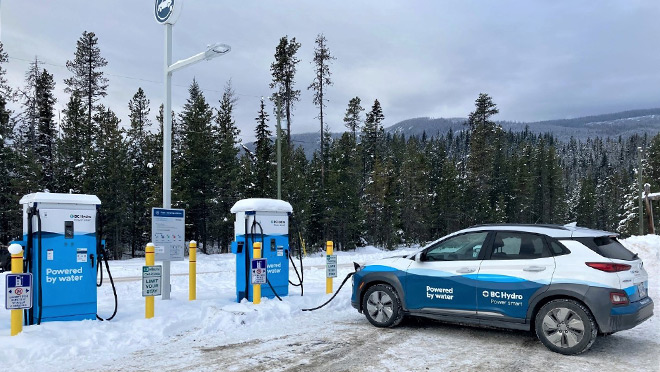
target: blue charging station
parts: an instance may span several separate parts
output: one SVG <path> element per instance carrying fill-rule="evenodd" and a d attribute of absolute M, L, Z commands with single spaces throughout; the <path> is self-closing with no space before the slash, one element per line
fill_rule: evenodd
<path fill-rule="evenodd" d="M 262 242 L 262 257 L 267 260 L 267 279 L 269 284 L 261 285 L 261 296 L 268 298 L 274 298 L 276 294 L 281 297 L 288 295 L 289 277 L 289 217 L 294 210 L 289 203 L 281 200 L 253 198 L 238 201 L 231 209 L 232 213 L 236 214 L 235 226 L 235 238 L 231 245 L 232 253 L 236 254 L 236 299 L 239 303 L 244 297 L 249 301 L 253 301 L 251 272 L 252 248 L 254 242 Z"/>
<path fill-rule="evenodd" d="M 96 273 L 101 247 L 101 240 L 98 234 L 97 211 L 101 203 L 97 196 L 90 195 L 45 193 L 33 193 L 23 197 L 20 202 L 23 206 L 23 241 L 14 242 L 23 245 L 26 272 L 34 274 L 33 307 L 27 311 L 26 321 L 28 325 L 51 321 L 96 319 L 97 309 Z"/>

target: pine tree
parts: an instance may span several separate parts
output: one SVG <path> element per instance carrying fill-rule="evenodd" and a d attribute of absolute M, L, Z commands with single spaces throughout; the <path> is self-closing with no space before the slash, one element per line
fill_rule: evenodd
<path fill-rule="evenodd" d="M 41 189 L 55 190 L 56 186 L 55 181 L 55 171 L 54 167 L 56 162 L 55 145 L 57 135 L 54 120 L 54 107 L 56 100 L 54 93 L 55 83 L 52 75 L 47 70 L 43 70 L 39 76 L 36 83 L 37 92 L 36 99 L 36 103 L 38 118 L 36 136 L 36 158 L 39 165 L 41 177 L 39 183 Z"/>
<path fill-rule="evenodd" d="M 269 84 L 271 89 L 275 88 L 278 91 L 272 95 L 271 99 L 275 104 L 279 96 L 280 104 L 283 105 L 285 115 L 287 122 L 286 136 L 287 138 L 287 145 L 290 146 L 291 128 L 291 120 L 293 105 L 299 100 L 300 90 L 294 89 L 295 81 L 296 65 L 301 61 L 295 56 L 301 45 L 294 37 L 289 41 L 287 36 L 283 36 L 280 40 L 275 53 L 275 61 L 271 64 L 270 68 L 272 76 L 272 82 Z"/>
<path fill-rule="evenodd" d="M 125 218 L 127 211 L 127 199 L 125 190 L 117 186 L 127 184 L 130 166 L 129 165 L 127 151 L 127 146 L 124 140 L 124 134 L 120 127 L 120 121 L 112 111 L 100 105 L 94 116 L 95 125 L 100 129 L 94 139 L 96 150 L 91 154 L 90 165 L 90 171 L 97 176 L 88 178 L 89 183 L 87 187 L 88 192 L 97 195 L 102 202 L 103 207 L 101 217 L 103 233 L 107 247 L 115 259 L 121 258 L 124 239 L 127 222 Z"/>
<path fill-rule="evenodd" d="M 401 161 L 401 172 L 397 180 L 400 188 L 397 203 L 400 207 L 401 211 L 401 229 L 404 235 L 406 244 L 423 243 L 429 234 L 430 226 L 430 212 L 429 207 L 430 203 L 429 190 L 427 181 L 430 175 L 430 167 L 429 158 L 422 152 L 424 148 L 420 140 L 414 137 L 408 139 Z"/>
<path fill-rule="evenodd" d="M 380 150 L 383 146 L 384 134 L 382 123 L 384 119 L 384 115 L 379 101 L 376 98 L 370 112 L 366 114 L 366 119 L 362 128 L 361 139 L 365 175 L 372 171 L 375 162 L 380 155 Z"/>
<path fill-rule="evenodd" d="M 493 155 L 495 150 L 492 139 L 494 136 L 498 135 L 501 130 L 490 118 L 499 112 L 496 106 L 492 101 L 491 97 L 486 94 L 481 93 L 475 102 L 475 111 L 471 112 L 468 118 L 468 123 L 470 130 L 470 148 L 469 157 L 467 160 L 467 177 L 469 184 L 469 191 L 473 197 L 472 210 L 472 223 L 483 223 L 487 221 L 492 207 L 490 198 L 492 186 L 493 164 Z"/>
<path fill-rule="evenodd" d="M 221 253 L 228 252 L 228 247 L 233 238 L 233 221 L 230 209 L 235 202 L 239 200 L 240 172 L 238 156 L 239 150 L 238 145 L 241 141 L 237 138 L 240 132 L 236 125 L 234 117 L 234 107 L 236 100 L 230 81 L 225 87 L 216 116 L 215 138 L 217 151 L 217 155 L 215 175 L 215 194 L 217 198 L 214 208 L 215 220 L 215 227 Z"/>
<path fill-rule="evenodd" d="M 37 82 L 42 71 L 39 60 L 37 57 L 32 61 L 25 75 L 25 87 L 19 91 L 22 99 L 24 108 L 18 129 L 20 139 L 23 143 L 21 146 L 23 150 L 32 154 L 36 153 L 36 134 L 39 116 L 37 105 Z"/>
<path fill-rule="evenodd" d="M 98 45 L 98 39 L 94 32 L 90 32 L 84 31 L 82 35 L 77 42 L 76 51 L 73 60 L 66 62 L 67 69 L 74 75 L 65 80 L 66 87 L 65 92 L 70 93 L 78 92 L 79 95 L 84 105 L 86 114 L 85 127 L 81 133 L 83 136 L 78 138 L 78 140 L 88 144 L 92 142 L 95 130 L 92 118 L 96 102 L 102 97 L 106 96 L 106 92 L 108 79 L 104 77 L 103 71 L 101 69 L 107 65 L 107 61 L 101 55 Z M 88 145 L 88 151 L 92 150 Z"/>
<path fill-rule="evenodd" d="M 580 186 L 579 198 L 576 206 L 577 224 L 580 226 L 592 228 L 596 228 L 596 222 L 594 217 L 595 213 L 596 196 L 596 192 L 593 177 L 592 175 L 587 175 L 583 180 Z"/>
<path fill-rule="evenodd" d="M 15 168 L 15 158 L 12 149 L 14 125 L 11 119 L 11 111 L 8 106 L 13 100 L 13 93 L 11 88 L 7 84 L 6 75 L 6 71 L 3 65 L 8 61 L 8 56 L 4 49 L 3 45 L 0 41 L 0 174 L 4 175 L 0 180 L 0 244 L 8 244 L 10 240 L 17 237 L 22 230 L 21 213 L 11 179 L 17 176 Z"/>
<path fill-rule="evenodd" d="M 343 120 L 345 125 L 352 134 L 355 141 L 357 139 L 356 134 L 359 127 L 360 129 L 360 124 L 362 123 L 361 112 L 365 110 L 361 105 L 361 101 L 359 97 L 355 97 L 350 100 Z"/>
<path fill-rule="evenodd" d="M 344 133 L 339 140 L 334 141 L 330 151 L 330 163 L 328 169 L 327 196 L 327 209 L 329 232 L 328 238 L 336 242 L 338 250 L 354 249 L 359 241 L 360 225 L 359 223 L 362 219 L 360 207 L 360 183 L 354 181 L 361 177 L 360 162 L 356 149 L 354 137 L 348 133 Z"/>
<path fill-rule="evenodd" d="M 130 128 L 127 133 L 129 164 L 129 174 L 127 188 L 129 212 L 129 239 L 132 257 L 136 256 L 137 249 L 145 246 L 150 240 L 150 222 L 149 197 L 153 192 L 155 180 L 154 174 L 148 165 L 154 161 L 153 157 L 152 136 L 150 131 L 151 123 L 149 118 L 150 110 L 149 106 L 150 102 L 141 87 L 136 92 L 128 104 L 129 110 Z"/>
<path fill-rule="evenodd" d="M 323 132 L 325 127 L 324 122 L 324 115 L 323 110 L 326 106 L 327 99 L 325 97 L 327 87 L 333 84 L 329 67 L 330 62 L 336 58 L 330 54 L 326 43 L 326 39 L 323 34 L 319 34 L 315 41 L 316 45 L 314 51 L 313 63 L 315 76 L 313 81 L 308 88 L 314 91 L 313 102 L 319 109 L 320 131 L 321 142 L 320 145 L 320 159 L 325 159 L 324 153 L 325 147 Z M 321 162 L 321 170 L 320 174 L 321 180 L 321 187 L 323 190 L 325 177 L 325 168 L 323 162 Z"/>
<path fill-rule="evenodd" d="M 254 178 L 251 182 L 255 184 L 253 195 L 260 197 L 270 197 L 274 195 L 273 161 L 273 146 L 271 138 L 272 134 L 267 123 L 269 119 L 265 107 L 265 103 L 262 98 L 260 105 L 260 109 L 256 118 L 257 124 L 255 131 L 256 138 L 255 145 L 255 151 Z"/>
<path fill-rule="evenodd" d="M 78 91 L 74 91 L 71 95 L 63 112 L 64 116 L 60 124 L 61 134 L 60 138 L 56 142 L 57 150 L 57 156 L 56 179 L 57 189 L 61 192 L 84 192 L 83 185 L 89 166 L 88 148 L 92 148 L 93 142 L 85 142 L 81 139 L 86 138 L 85 109 Z"/>
<path fill-rule="evenodd" d="M 217 152 L 214 145 L 212 124 L 213 113 L 196 81 L 194 79 L 189 89 L 189 97 L 180 115 L 181 129 L 181 147 L 175 168 L 175 178 L 178 182 L 176 188 L 178 192 L 176 204 L 186 209 L 186 218 L 189 223 L 189 228 L 186 234 L 191 238 L 201 242 L 201 250 L 207 254 L 211 220 L 211 210 L 213 194 L 213 185 L 214 161 Z"/>

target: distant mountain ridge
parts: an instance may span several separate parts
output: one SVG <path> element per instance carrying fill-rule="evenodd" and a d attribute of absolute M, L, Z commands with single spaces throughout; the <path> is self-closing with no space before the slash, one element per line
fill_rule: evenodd
<path fill-rule="evenodd" d="M 628 136 L 633 134 L 648 133 L 654 134 L 660 132 L 660 108 L 634 110 L 568 119 L 561 119 L 531 122 L 497 121 L 505 130 L 522 131 L 526 128 L 535 133 L 551 133 L 561 141 L 566 141 L 572 137 L 583 140 L 595 137 L 609 137 Z M 425 131 L 428 137 L 446 133 L 451 129 L 456 131 L 465 129 L 466 118 L 427 118 L 420 118 L 408 119 L 386 128 L 386 132 L 403 134 L 407 136 L 422 135 Z"/>
<path fill-rule="evenodd" d="M 572 137 L 583 141 L 589 138 L 627 136 L 646 133 L 654 135 L 660 132 L 660 108 L 652 108 L 581 117 L 569 119 L 560 119 L 530 122 L 497 121 L 505 130 L 518 131 L 523 131 L 527 128 L 533 133 L 552 133 L 559 141 L 567 141 Z M 387 133 L 403 134 L 407 137 L 412 136 L 420 136 L 425 133 L 429 137 L 445 134 L 450 130 L 457 131 L 465 130 L 467 118 L 439 118 L 419 117 L 404 120 L 386 128 Z M 294 145 L 303 147 L 307 156 L 310 157 L 320 144 L 319 133 L 302 133 L 293 135 L 291 139 Z M 332 133 L 333 138 L 339 137 L 342 133 Z M 254 149 L 253 143 L 249 143 L 247 148 Z"/>

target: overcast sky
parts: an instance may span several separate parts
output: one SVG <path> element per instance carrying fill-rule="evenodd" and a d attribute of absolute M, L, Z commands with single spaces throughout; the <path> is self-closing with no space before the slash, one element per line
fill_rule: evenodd
<path fill-rule="evenodd" d="M 296 86 L 302 93 L 292 120 L 293 133 L 319 131 L 309 86 L 313 77 L 311 62 L 316 35 L 324 32 L 331 53 L 337 58 L 330 67 L 334 86 L 328 88 L 327 122 L 333 131 L 344 130 L 342 120 L 349 99 L 358 95 L 368 109 L 377 98 L 383 106 L 387 126 L 411 117 L 466 117 L 480 91 L 490 94 L 501 109 L 497 119 L 527 121 L 564 118 L 660 106 L 660 1 L 521 1 L 389 1 L 291 1 L 235 1 L 187 0 L 173 31 L 173 60 L 183 59 L 204 50 L 207 44 L 221 42 L 232 45 L 232 53 L 174 73 L 173 106 L 177 112 L 187 99 L 187 87 L 196 77 L 208 101 L 215 107 L 226 82 L 231 79 L 238 96 L 236 120 L 244 140 L 252 140 L 260 96 L 269 96 L 270 66 L 280 36 L 296 37 L 301 44 Z M 1 39 L 11 59 L 7 66 L 9 81 L 14 87 L 24 85 L 24 75 L 30 60 L 37 56 L 55 76 L 59 111 L 67 101 L 63 80 L 71 75 L 63 65 L 74 56 L 76 41 L 85 30 L 96 32 L 102 54 L 109 61 L 104 71 L 109 80 L 108 96 L 102 100 L 128 125 L 128 102 L 139 86 L 143 88 L 151 101 L 154 118 L 163 95 L 164 27 L 154 20 L 154 0 L 49 0 L 1 0 Z"/>

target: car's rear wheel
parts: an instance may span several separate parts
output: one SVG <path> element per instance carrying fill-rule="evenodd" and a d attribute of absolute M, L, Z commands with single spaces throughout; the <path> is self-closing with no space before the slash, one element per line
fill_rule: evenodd
<path fill-rule="evenodd" d="M 536 334 L 540 341 L 549 349 L 556 352 L 567 355 L 576 355 L 586 351 L 594 344 L 597 334 L 597 327 L 594 319 L 590 311 L 583 305 L 576 301 L 568 299 L 557 299 L 549 302 L 542 307 L 535 316 L 535 326 Z"/>
<path fill-rule="evenodd" d="M 363 310 L 366 317 L 371 324 L 378 327 L 393 327 L 399 324 L 403 318 L 403 311 L 401 306 L 401 302 L 397 293 L 390 285 L 384 284 L 378 284 L 368 288 L 363 298 Z"/>

